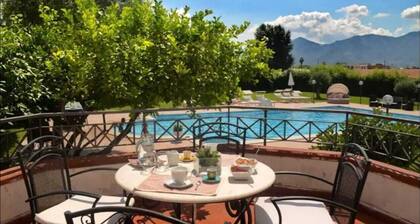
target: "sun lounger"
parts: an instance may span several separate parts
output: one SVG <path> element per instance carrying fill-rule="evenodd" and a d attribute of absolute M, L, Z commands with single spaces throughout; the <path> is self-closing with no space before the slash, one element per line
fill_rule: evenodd
<path fill-rule="evenodd" d="M 243 101 L 248 102 L 252 101 L 253 100 L 251 96 L 250 95 L 247 95 L 243 96 Z"/>
<path fill-rule="evenodd" d="M 251 95 L 254 93 L 250 90 L 242 90 L 242 94 L 245 95 Z"/>
<path fill-rule="evenodd" d="M 273 92 L 275 93 L 290 92 L 294 91 L 293 90 L 289 88 L 285 88 L 287 89 L 278 89 Z"/>
<path fill-rule="evenodd" d="M 259 101 L 255 100 L 253 100 L 252 96 L 247 94 L 245 95 L 243 95 L 241 100 L 240 100 L 234 103 L 236 104 L 246 106 L 255 106 L 259 105 Z"/>
<path fill-rule="evenodd" d="M 292 93 L 291 91 L 291 96 L 296 98 L 303 99 L 309 99 L 310 97 L 301 96 L 302 92 L 300 91 L 293 91 Z"/>
<path fill-rule="evenodd" d="M 275 94 L 279 98 L 288 102 L 296 102 L 308 100 L 310 99 L 309 97 L 301 96 L 301 92 L 299 91 L 283 91 L 283 92 Z"/>
<path fill-rule="evenodd" d="M 270 107 L 274 106 L 273 105 L 272 101 L 266 98 L 262 98 L 264 99 L 259 100 L 259 106 Z"/>

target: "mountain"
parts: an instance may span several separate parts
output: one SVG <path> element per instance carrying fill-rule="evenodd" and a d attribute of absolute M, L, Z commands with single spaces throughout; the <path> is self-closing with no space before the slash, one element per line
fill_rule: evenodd
<path fill-rule="evenodd" d="M 327 44 L 320 44 L 301 37 L 293 40 L 293 48 L 292 53 L 295 59 L 295 63 L 298 63 L 300 57 L 304 57 L 304 64 L 310 65 L 323 62 L 330 63 L 336 63 L 338 62 L 350 64 L 369 64 L 384 63 L 397 67 L 416 66 L 420 66 L 420 31 L 416 32 L 412 32 L 399 37 L 394 37 L 368 34 L 370 35 L 357 36 Z"/>

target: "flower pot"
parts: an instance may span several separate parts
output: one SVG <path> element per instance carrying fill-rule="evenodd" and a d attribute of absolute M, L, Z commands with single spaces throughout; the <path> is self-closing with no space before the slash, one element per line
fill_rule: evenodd
<path fill-rule="evenodd" d="M 176 141 L 180 141 L 181 139 L 181 137 L 183 133 L 182 131 L 176 131 L 174 130 L 175 139 Z"/>

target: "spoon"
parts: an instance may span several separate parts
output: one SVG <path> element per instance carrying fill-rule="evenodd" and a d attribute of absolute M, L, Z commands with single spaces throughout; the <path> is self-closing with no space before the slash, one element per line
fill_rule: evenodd
<path fill-rule="evenodd" d="M 201 181 L 200 180 L 196 182 L 196 186 L 195 189 L 196 191 L 201 184 Z"/>

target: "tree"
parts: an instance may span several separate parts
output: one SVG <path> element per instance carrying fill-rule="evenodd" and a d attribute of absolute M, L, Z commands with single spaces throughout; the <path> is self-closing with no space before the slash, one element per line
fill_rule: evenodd
<path fill-rule="evenodd" d="M 415 99 L 417 90 L 416 84 L 414 80 L 406 79 L 402 79 L 395 84 L 394 91 L 397 95 L 403 97 L 407 99 Z"/>
<path fill-rule="evenodd" d="M 303 66 L 304 58 L 302 57 L 301 56 L 299 60 L 300 66 L 301 69 Z"/>
<path fill-rule="evenodd" d="M 332 74 L 329 73 L 329 67 L 327 67 L 324 65 L 318 65 L 320 66 L 315 66 L 311 68 L 311 76 L 310 83 L 312 79 L 316 81 L 315 87 L 316 91 L 316 95 L 317 99 L 321 99 L 320 95 L 321 91 L 325 90 L 330 84 L 332 79 Z"/>
<path fill-rule="evenodd" d="M 262 24 L 257 28 L 255 35 L 256 39 L 261 41 L 265 41 L 267 49 L 268 48 L 274 51 L 272 59 L 269 62 L 269 67 L 275 69 L 279 69 L 286 70 L 290 68 L 293 64 L 294 59 L 291 54 L 291 51 L 293 47 L 291 40 L 291 36 L 290 31 L 286 31 L 281 25 L 273 26 L 269 24 Z"/>
<path fill-rule="evenodd" d="M 4 0 L 2 5 L 0 5 L 0 15 L 3 15 L 3 18 L 0 18 L 0 23 L 9 23 L 12 15 L 21 15 L 24 24 L 41 24 L 42 20 L 39 9 L 42 6 L 47 6 L 53 9 L 59 10 L 63 8 L 74 8 L 75 6 L 74 0 Z M 96 0 L 97 4 L 104 8 L 110 5 L 115 2 L 123 2 L 125 1 L 109 0 Z"/>
<path fill-rule="evenodd" d="M 209 19 L 210 10 L 199 11 L 190 17 L 172 10 L 165 9 L 160 1 L 150 1 L 132 0 L 122 6 L 116 3 L 104 8 L 97 5 L 94 0 L 75 0 L 75 7 L 61 9 L 60 12 L 47 6 L 41 6 L 40 11 L 41 23 L 26 27 L 22 21 L 16 23 L 16 29 L 9 26 L 2 26 L 0 31 L 9 33 L 11 44 L 6 46 L 6 54 L 0 54 L 0 62 L 14 63 L 12 60 L 15 55 L 24 58 L 22 65 L 36 63 L 36 70 L 26 69 L 35 75 L 35 80 L 27 83 L 40 83 L 45 89 L 36 88 L 37 94 L 33 102 L 26 103 L 17 98 L 6 102 L 11 105 L 24 105 L 32 112 L 43 111 L 33 106 L 42 102 L 40 98 L 47 98 L 48 102 L 59 100 L 64 101 L 80 101 L 87 109 L 98 109 L 123 105 L 142 109 L 156 106 L 163 102 L 170 102 L 177 106 L 185 101 L 189 107 L 214 105 L 225 102 L 239 94 L 239 80 L 253 80 L 256 74 L 265 74 L 269 71 L 267 62 L 271 56 L 271 50 L 267 49 L 262 41 L 254 40 L 239 43 L 235 38 L 245 30 L 248 24 L 228 27 L 218 18 Z M 18 95 L 29 90 L 18 85 L 14 74 L 19 67 L 12 64 L 0 68 L 10 79 L 6 80 L 6 86 L 14 86 Z M 104 152 L 108 152 L 130 131 L 135 120 L 140 114 L 134 111 L 126 127 Z M 2 105 L 0 109 L 10 112 L 9 108 Z M 13 38 L 18 34 L 26 38 Z M 5 88 L 0 84 L 0 92 Z M 188 13 L 188 7 L 183 12 Z"/>
<path fill-rule="evenodd" d="M 324 90 L 328 87 L 331 82 L 331 78 L 328 74 L 322 73 L 321 73 L 315 72 L 317 73 L 313 73 L 311 77 L 311 80 L 316 80 L 315 88 L 316 92 L 316 97 L 317 99 L 321 99 L 321 98 L 320 94 L 322 90 Z"/>
<path fill-rule="evenodd" d="M 18 115 L 27 113 L 40 111 L 46 108 L 38 102 L 51 97 L 51 93 L 46 85 L 43 81 L 45 65 L 43 65 L 44 59 L 44 54 L 37 46 L 33 45 L 33 36 L 30 35 L 30 28 L 20 26 L 22 18 L 14 16 L 11 23 L 8 27 L 0 26 L 0 33 L 2 45 L 0 53 L 0 117 L 2 118 L 7 116 Z"/>

